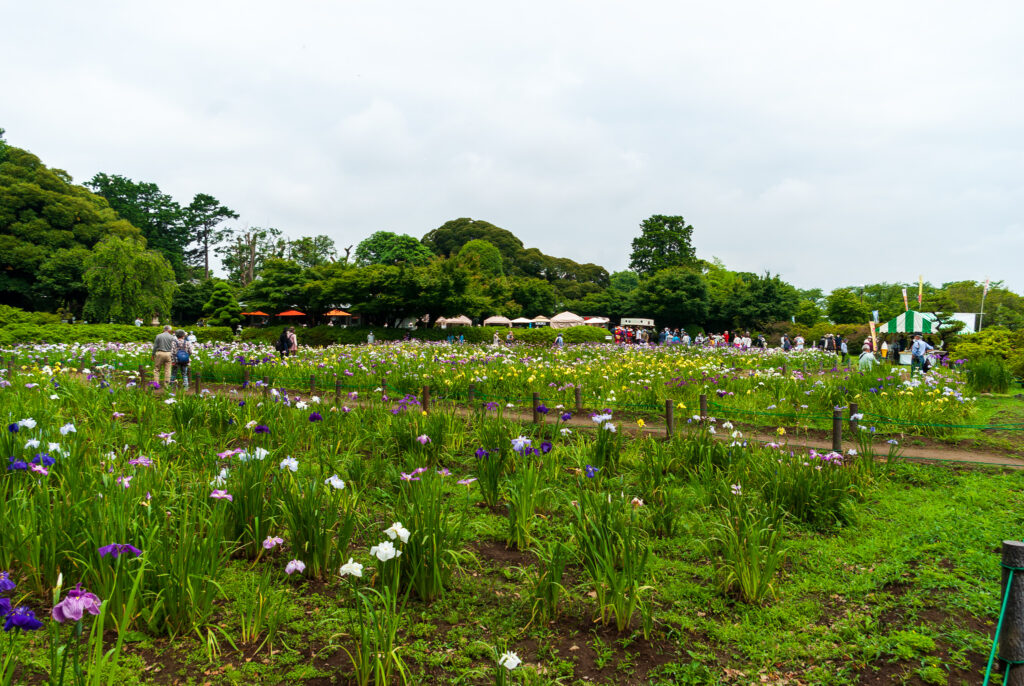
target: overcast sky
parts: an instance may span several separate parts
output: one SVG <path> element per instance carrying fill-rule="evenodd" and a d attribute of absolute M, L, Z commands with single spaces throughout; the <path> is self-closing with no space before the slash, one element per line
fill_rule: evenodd
<path fill-rule="evenodd" d="M 776 272 L 799 287 L 832 287 L 878 281 L 997 279 L 1024 293 L 1024 46 L 1024 3 L 1014 2 L 602 2 L 353 2 L 6 2 L 0 44 L 0 122 L 9 143 L 28 149 L 83 182 L 99 171 L 156 183 L 184 204 L 197 192 L 210 193 L 240 214 L 240 224 L 278 227 L 291 236 L 328 234 L 343 248 L 380 229 L 420 236 L 448 220 L 466 216 L 495 223 L 546 253 L 623 270 L 640 222 L 652 214 L 681 214 L 692 224 L 699 257 L 720 257 L 730 269 Z"/>

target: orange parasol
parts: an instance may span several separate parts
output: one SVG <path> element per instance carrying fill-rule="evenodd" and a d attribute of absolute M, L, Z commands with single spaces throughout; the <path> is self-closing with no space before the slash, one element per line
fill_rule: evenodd
<path fill-rule="evenodd" d="M 327 312 L 326 312 L 324 316 L 351 316 L 350 314 L 342 310 L 337 309 L 333 309 Z"/>
<path fill-rule="evenodd" d="M 277 314 L 277 316 L 306 316 L 305 313 L 295 310 L 288 310 Z"/>

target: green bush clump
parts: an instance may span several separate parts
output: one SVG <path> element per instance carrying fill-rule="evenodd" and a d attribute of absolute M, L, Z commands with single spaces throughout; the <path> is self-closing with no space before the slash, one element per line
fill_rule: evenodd
<path fill-rule="evenodd" d="M 968 361 L 965 367 L 969 387 L 976 392 L 983 392 L 1006 393 L 1013 381 L 1013 377 L 1005 361 L 998 357 L 984 357 Z"/>

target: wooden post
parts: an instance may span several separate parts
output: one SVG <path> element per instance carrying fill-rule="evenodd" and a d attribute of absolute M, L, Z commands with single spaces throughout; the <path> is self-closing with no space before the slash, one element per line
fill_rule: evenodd
<path fill-rule="evenodd" d="M 200 394 L 201 390 L 201 373 L 197 371 L 192 371 L 192 382 L 195 395 L 196 394 Z"/>
<path fill-rule="evenodd" d="M 315 375 L 311 375 L 310 378 L 310 386 L 309 384 L 310 391 L 310 395 L 314 395 L 315 394 L 315 390 L 316 382 Z"/>
<path fill-rule="evenodd" d="M 475 384 L 469 384 L 468 391 L 468 398 L 467 402 L 471 407 L 475 398 Z"/>
<path fill-rule="evenodd" d="M 335 400 L 336 404 L 340 403 L 342 392 L 342 386 L 340 378 L 335 380 Z"/>
<path fill-rule="evenodd" d="M 807 374 L 807 364 L 805 360 L 803 363 L 803 373 L 805 377 Z"/>
<path fill-rule="evenodd" d="M 263 384 L 263 396 L 269 396 L 269 379 L 266 375 L 262 378 Z"/>
<path fill-rule="evenodd" d="M 422 390 L 422 395 L 421 404 L 423 412 L 429 412 L 430 400 L 430 386 L 424 386 Z"/>
<path fill-rule="evenodd" d="M 1011 664 L 1024 661 L 1024 569 L 1024 541 L 1007 540 L 1002 542 L 1001 599 L 1006 597 L 1006 602 L 999 639 L 998 657 L 1004 668 L 1004 684 L 1011 686 L 1024 686 L 1024 664 Z M 1010 573 L 1014 567 L 1012 585 L 1009 585 Z"/>
<path fill-rule="evenodd" d="M 854 440 L 857 440 L 857 436 L 859 428 L 859 419 L 854 417 L 859 414 L 859 405 L 855 402 L 851 402 L 849 406 L 849 414 L 850 416 L 849 421 Z"/>
<path fill-rule="evenodd" d="M 535 392 L 532 395 L 532 410 L 533 414 L 532 419 L 533 423 L 536 424 L 540 423 L 541 419 L 540 418 L 541 416 L 538 410 L 539 403 L 540 405 L 539 393 Z"/>
<path fill-rule="evenodd" d="M 842 451 L 842 410 L 837 408 L 833 410 L 832 441 L 832 450 L 841 453 Z"/>
<path fill-rule="evenodd" d="M 575 410 L 576 414 L 581 414 L 583 409 L 582 400 L 582 395 L 581 388 L 577 385 L 574 389 Z"/>
<path fill-rule="evenodd" d="M 787 374 L 787 367 L 786 363 L 783 363 L 781 369 L 781 373 L 784 378 Z"/>
<path fill-rule="evenodd" d="M 243 388 L 247 388 L 249 384 L 250 380 L 250 368 L 246 365 L 242 365 L 242 378 Z"/>
<path fill-rule="evenodd" d="M 674 405 L 672 399 L 666 399 L 665 404 L 666 435 L 666 439 L 672 439 L 674 431 Z"/>
<path fill-rule="evenodd" d="M 702 393 L 699 397 L 699 402 L 700 418 L 703 423 L 708 417 L 708 410 L 707 395 Z"/>

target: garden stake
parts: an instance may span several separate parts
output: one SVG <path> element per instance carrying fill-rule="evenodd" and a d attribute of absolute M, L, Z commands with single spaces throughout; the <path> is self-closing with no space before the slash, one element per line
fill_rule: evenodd
<path fill-rule="evenodd" d="M 197 371 L 193 371 L 192 375 L 192 379 L 194 394 L 200 394 L 201 390 L 201 374 Z"/>
<path fill-rule="evenodd" d="M 540 413 L 538 409 L 540 402 L 539 397 L 539 393 L 532 393 L 533 416 L 532 420 L 534 424 L 540 423 Z"/>
<path fill-rule="evenodd" d="M 835 408 L 833 412 L 832 439 L 832 450 L 841 453 L 842 451 L 842 424 L 843 422 L 841 409 Z"/>
<path fill-rule="evenodd" d="M 575 406 L 575 410 L 577 414 L 582 413 L 582 396 L 581 389 L 578 385 L 574 388 Z"/>
<path fill-rule="evenodd" d="M 784 378 L 787 374 L 787 365 L 783 362 L 781 369 L 781 373 Z"/>
<path fill-rule="evenodd" d="M 242 375 L 243 387 L 248 387 L 250 379 L 250 369 L 243 364 L 242 367 Z"/>
<path fill-rule="evenodd" d="M 1003 667 L 1004 683 L 1008 686 L 1024 686 L 1024 541 L 1007 540 L 1002 543 L 1001 573 L 1002 605 L 996 639 L 998 643 L 998 658 Z M 995 649 L 994 643 L 985 680 L 988 684 Z"/>
<path fill-rule="evenodd" d="M 475 384 L 469 384 L 468 391 L 468 403 L 470 406 L 474 402 L 475 390 Z"/>
<path fill-rule="evenodd" d="M 265 397 L 269 395 L 269 379 L 266 375 L 263 378 L 263 394 Z"/>
<path fill-rule="evenodd" d="M 335 398 L 336 404 L 340 402 L 342 391 L 342 385 L 340 379 L 336 379 L 335 384 Z"/>
<path fill-rule="evenodd" d="M 423 412 L 429 412 L 430 400 L 430 386 L 424 386 L 422 390 L 422 398 L 421 403 Z"/>
<path fill-rule="evenodd" d="M 311 375 L 310 378 L 310 395 L 314 395 L 315 393 L 315 375 Z"/>
<path fill-rule="evenodd" d="M 859 405 L 855 402 L 851 402 L 849 406 L 849 413 L 850 417 L 849 419 L 851 431 L 855 441 L 857 436 L 859 425 L 859 420 L 855 419 L 855 415 L 859 414 Z"/>
<path fill-rule="evenodd" d="M 702 393 L 699 398 L 700 415 L 700 419 L 703 423 L 707 418 L 708 414 L 707 407 L 707 395 Z"/>
<path fill-rule="evenodd" d="M 666 432 L 666 439 L 672 439 L 674 431 L 674 407 L 672 399 L 666 399 L 665 404 Z"/>

